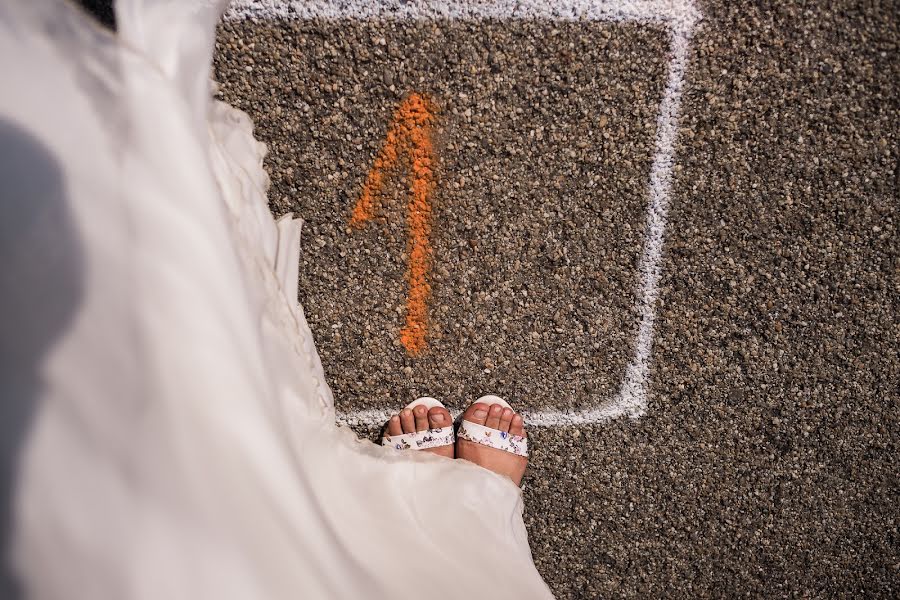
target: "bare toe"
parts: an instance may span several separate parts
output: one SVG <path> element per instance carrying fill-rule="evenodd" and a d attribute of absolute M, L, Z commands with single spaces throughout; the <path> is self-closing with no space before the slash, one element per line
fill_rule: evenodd
<path fill-rule="evenodd" d="M 399 415 L 395 415 L 391 417 L 388 423 L 388 434 L 392 436 L 400 435 L 403 433 Z"/>
<path fill-rule="evenodd" d="M 488 416 L 488 409 L 487 405 L 480 403 L 476 403 L 469 407 L 466 411 L 463 418 L 468 421 L 481 425 L 485 425 L 486 420 Z"/>
<path fill-rule="evenodd" d="M 416 425 L 418 430 L 431 429 L 439 429 L 451 425 L 452 423 L 449 412 L 446 408 L 438 406 L 427 410 L 421 405 L 414 408 Z M 423 450 L 423 451 L 450 458 L 455 458 L 455 446 L 451 443 L 450 445 L 440 446 Z M 425 424 L 420 428 L 420 422 Z M 421 408 L 421 418 L 419 410 Z"/>
<path fill-rule="evenodd" d="M 413 411 L 416 431 L 423 431 L 428 429 L 428 420 L 427 413 L 428 409 L 422 405 L 418 405 L 413 408 Z"/>
<path fill-rule="evenodd" d="M 428 412 L 428 421 L 430 429 L 439 429 L 448 426 L 451 422 L 449 411 L 445 408 L 441 407 L 433 407 Z"/>
<path fill-rule="evenodd" d="M 502 413 L 502 408 L 499 404 L 495 404 L 490 407 L 488 416 L 486 421 L 485 426 L 492 429 L 499 429 L 500 422 L 500 418 Z"/>
<path fill-rule="evenodd" d="M 504 432 L 508 432 L 510 428 L 512 419 L 514 414 L 513 410 L 509 408 L 504 408 L 501 413 L 499 425 L 498 429 Z"/>
<path fill-rule="evenodd" d="M 412 410 L 406 408 L 401 411 L 400 415 L 400 419 L 403 433 L 411 433 L 416 431 L 415 422 Z"/>
<path fill-rule="evenodd" d="M 509 431 L 512 435 L 525 436 L 524 423 L 523 419 L 519 414 L 515 414 L 512 419 Z"/>

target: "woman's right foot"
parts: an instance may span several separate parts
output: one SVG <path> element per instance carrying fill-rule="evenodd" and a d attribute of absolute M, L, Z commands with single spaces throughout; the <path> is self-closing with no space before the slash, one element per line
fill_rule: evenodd
<path fill-rule="evenodd" d="M 420 404 L 411 408 L 404 408 L 399 414 L 392 416 L 386 425 L 386 433 L 391 436 L 398 436 L 405 434 L 439 429 L 452 426 L 452 420 L 449 412 L 444 406 L 437 406 L 429 408 Z M 454 448 L 451 437 L 451 444 L 429 448 L 423 448 L 423 451 L 432 453 L 449 458 L 454 458 Z"/>
<path fill-rule="evenodd" d="M 515 485 L 520 485 L 527 466 L 527 458 L 507 451 L 494 448 L 458 437 L 456 443 L 456 457 L 467 460 L 501 475 L 509 477 Z M 477 401 L 467 409 L 463 416 L 463 420 L 467 421 L 516 436 L 526 437 L 523 418 L 510 408 L 495 404 L 491 406 Z"/>

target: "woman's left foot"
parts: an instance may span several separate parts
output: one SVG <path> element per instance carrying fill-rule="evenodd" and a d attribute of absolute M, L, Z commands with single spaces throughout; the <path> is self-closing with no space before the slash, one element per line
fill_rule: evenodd
<path fill-rule="evenodd" d="M 448 427 L 452 428 L 453 425 L 449 411 L 444 406 L 436 406 L 429 408 L 421 404 L 416 406 L 404 408 L 399 414 L 391 417 L 386 426 L 385 430 L 387 435 L 392 437 L 410 433 L 432 431 Z M 455 458 L 455 452 L 454 445 L 452 444 L 428 448 L 422 448 L 422 451 L 428 452 L 449 458 Z"/>
<path fill-rule="evenodd" d="M 523 418 L 507 405 L 496 404 L 490 405 L 483 401 L 491 396 L 480 399 L 468 408 L 463 416 L 464 426 L 466 422 L 474 424 L 479 429 L 470 435 L 461 427 L 457 441 L 457 456 L 508 478 L 516 485 L 520 485 L 528 463 L 526 434 Z"/>

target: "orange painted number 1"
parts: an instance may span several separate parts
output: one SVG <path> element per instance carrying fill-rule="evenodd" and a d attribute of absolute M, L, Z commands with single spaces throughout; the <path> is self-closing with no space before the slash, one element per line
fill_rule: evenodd
<path fill-rule="evenodd" d="M 411 94 L 400 105 L 394 115 L 383 146 L 368 175 L 360 196 L 354 208 L 350 224 L 355 227 L 360 227 L 375 215 L 375 199 L 382 189 L 387 172 L 394 168 L 403 154 L 408 154 L 410 162 L 411 192 L 408 207 L 409 253 L 407 311 L 405 325 L 401 331 L 400 338 L 409 355 L 416 356 L 426 347 L 428 301 L 430 294 L 428 275 L 431 264 L 431 212 L 430 195 L 434 186 L 433 179 L 434 156 L 431 133 L 435 120 L 435 107 L 428 99 L 418 94 Z"/>

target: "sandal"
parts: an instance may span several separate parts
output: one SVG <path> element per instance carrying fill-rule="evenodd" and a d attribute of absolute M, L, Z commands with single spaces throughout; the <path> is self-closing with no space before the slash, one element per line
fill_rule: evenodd
<path fill-rule="evenodd" d="M 450 446 L 455 444 L 454 428 L 452 422 L 446 426 L 436 429 L 430 429 L 397 435 L 391 435 L 385 430 L 382 439 L 382 446 L 389 447 L 399 450 L 421 450 L 444 446 Z M 436 407 L 445 407 L 442 403 L 432 397 L 421 397 L 405 407 L 410 410 L 418 406 L 422 405 L 429 409 Z"/>
<path fill-rule="evenodd" d="M 505 432 L 465 420 L 460 420 L 457 436 L 461 439 L 508 452 L 523 457 L 528 457 L 528 441 L 526 437 Z M 512 408 L 507 402 L 497 396 L 487 395 L 476 400 L 473 404 L 484 404 L 489 408 L 497 403 L 504 408 Z"/>

